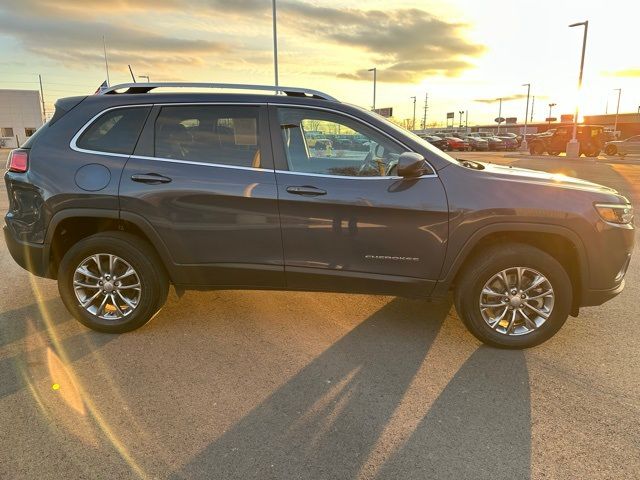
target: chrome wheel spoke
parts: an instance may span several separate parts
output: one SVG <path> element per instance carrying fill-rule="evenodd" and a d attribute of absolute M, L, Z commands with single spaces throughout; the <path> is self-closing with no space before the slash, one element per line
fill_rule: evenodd
<path fill-rule="evenodd" d="M 505 316 L 508 310 L 508 307 L 506 306 L 505 305 L 504 309 L 500 315 L 491 326 L 492 329 L 495 329 Z"/>
<path fill-rule="evenodd" d="M 506 328 L 506 334 L 509 335 L 514 325 L 517 314 L 517 312 L 518 311 L 514 310 L 512 312 L 511 318 L 507 327 Z"/>
<path fill-rule="evenodd" d="M 117 314 L 118 317 L 122 317 L 125 315 L 115 298 L 113 293 L 112 295 L 111 293 L 110 298 L 111 302 L 114 307 L 115 307 Z"/>
<path fill-rule="evenodd" d="M 519 312 L 522 316 L 524 320 L 526 327 L 532 330 L 536 329 L 537 327 L 536 323 L 524 312 L 524 309 L 520 309 Z"/>
<path fill-rule="evenodd" d="M 131 302 L 132 301 L 128 299 L 124 296 L 122 294 L 120 291 L 117 291 L 117 294 L 121 300 L 125 302 L 129 307 L 129 308 L 133 309 L 137 306 L 135 304 Z"/>
<path fill-rule="evenodd" d="M 91 305 L 96 298 L 102 294 L 102 291 L 99 291 L 94 294 L 94 295 L 87 299 L 83 301 L 81 301 L 81 305 L 85 308 L 86 308 Z"/>
<path fill-rule="evenodd" d="M 553 290 L 551 289 L 540 294 L 532 296 L 527 297 L 527 300 L 537 299 L 547 297 L 553 295 Z"/>
<path fill-rule="evenodd" d="M 78 281 L 74 281 L 73 283 L 75 287 L 87 288 L 92 289 L 99 289 L 100 287 L 96 284 L 89 284 Z"/>
<path fill-rule="evenodd" d="M 485 295 L 491 296 L 504 298 L 508 297 L 508 295 L 504 293 L 500 293 L 490 288 L 486 287 L 485 287 L 482 292 Z"/>
<path fill-rule="evenodd" d="M 95 275 L 91 272 L 85 267 L 83 267 L 76 270 L 77 272 L 78 273 L 88 278 L 93 279 L 97 281 L 100 280 L 100 277 Z"/>
<path fill-rule="evenodd" d="M 549 317 L 549 314 L 542 311 L 534 307 L 530 304 L 529 303 L 525 303 L 524 306 L 532 310 L 540 316 L 546 319 Z"/>

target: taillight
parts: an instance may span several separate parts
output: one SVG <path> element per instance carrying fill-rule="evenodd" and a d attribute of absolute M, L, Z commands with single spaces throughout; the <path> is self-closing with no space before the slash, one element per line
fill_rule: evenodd
<path fill-rule="evenodd" d="M 17 149 L 10 152 L 7 164 L 7 170 L 11 172 L 23 173 L 28 170 L 28 150 Z"/>

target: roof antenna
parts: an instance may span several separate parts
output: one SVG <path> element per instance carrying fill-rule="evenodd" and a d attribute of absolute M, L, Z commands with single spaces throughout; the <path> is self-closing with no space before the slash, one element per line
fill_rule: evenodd
<path fill-rule="evenodd" d="M 132 79 L 134 83 L 137 83 L 134 75 L 130 64 L 128 66 Z"/>

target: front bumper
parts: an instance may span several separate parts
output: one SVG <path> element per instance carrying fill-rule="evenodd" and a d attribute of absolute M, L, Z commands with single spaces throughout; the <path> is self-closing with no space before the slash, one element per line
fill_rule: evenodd
<path fill-rule="evenodd" d="M 49 258 L 47 245 L 43 244 L 37 244 L 20 241 L 13 236 L 7 226 L 5 225 L 3 229 L 6 244 L 11 255 L 18 265 L 37 276 L 51 278 L 48 259 Z"/>
<path fill-rule="evenodd" d="M 622 292 L 625 286 L 625 280 L 622 280 L 618 286 L 605 290 L 585 290 L 582 294 L 580 305 L 581 307 L 594 306 L 598 306 L 603 304 L 616 296 Z"/>

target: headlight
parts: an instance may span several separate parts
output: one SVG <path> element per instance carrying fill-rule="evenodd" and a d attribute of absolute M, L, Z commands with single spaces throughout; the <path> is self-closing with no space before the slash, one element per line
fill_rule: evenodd
<path fill-rule="evenodd" d="M 609 223 L 623 225 L 630 224 L 633 220 L 633 207 L 628 204 L 596 204 L 595 207 L 598 213 L 603 220 Z"/>

